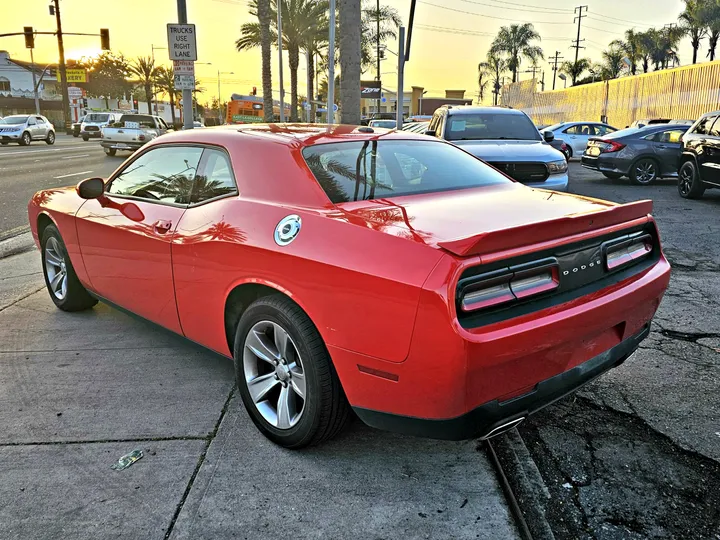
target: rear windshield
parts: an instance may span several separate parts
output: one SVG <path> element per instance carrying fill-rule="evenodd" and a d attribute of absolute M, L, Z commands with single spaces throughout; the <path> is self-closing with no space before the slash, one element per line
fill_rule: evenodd
<path fill-rule="evenodd" d="M 107 122 L 109 119 L 109 114 L 104 114 L 95 113 L 91 114 L 88 114 L 85 119 L 85 122 L 95 122 L 93 123 Z"/>
<path fill-rule="evenodd" d="M 384 141 L 346 142 L 310 146 L 303 150 L 304 157 L 311 171 L 332 202 L 338 203 L 484 186 L 511 182 L 507 178 L 475 157 L 451 145 L 440 142 L 414 140 L 410 141 L 388 140 Z"/>
<path fill-rule="evenodd" d="M 144 127 L 155 127 L 155 125 L 153 117 L 148 115 L 125 114 L 120 117 L 120 120 L 113 125 L 120 127 L 124 127 L 126 122 L 134 122 L 139 124 Z"/>
<path fill-rule="evenodd" d="M 450 115 L 447 120 L 448 124 L 445 139 L 450 140 L 542 140 L 538 130 L 529 118 L 523 114 L 493 113 L 485 113 Z"/>
<path fill-rule="evenodd" d="M 631 127 L 633 128 L 628 128 L 610 133 L 603 136 L 603 139 L 614 139 L 636 134 L 644 130 L 644 128 L 638 127 Z"/>

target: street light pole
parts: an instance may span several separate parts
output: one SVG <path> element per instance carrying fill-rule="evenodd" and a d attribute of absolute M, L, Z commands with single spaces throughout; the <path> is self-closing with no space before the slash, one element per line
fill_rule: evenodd
<path fill-rule="evenodd" d="M 234 72 L 222 72 L 218 69 L 218 106 L 219 120 L 221 124 L 223 122 L 222 117 L 222 112 L 221 91 L 221 84 L 220 77 L 221 73 L 224 74 L 230 74 L 234 75 Z"/>
<path fill-rule="evenodd" d="M 52 0 L 54 5 L 57 29 L 57 35 L 59 58 L 59 64 L 60 82 L 62 98 L 64 128 L 67 132 L 69 125 L 70 114 L 69 109 L 69 99 L 67 85 L 67 80 L 63 38 L 59 0 Z"/>
<path fill-rule="evenodd" d="M 405 27 L 400 26 L 399 31 L 398 63 L 398 82 L 397 97 L 396 101 L 397 105 L 396 118 L 396 128 L 400 130 L 403 124 L 404 102 L 404 71 L 405 55 L 404 53 Z"/>
<path fill-rule="evenodd" d="M 31 64 L 32 75 L 34 92 L 34 99 L 36 112 L 37 116 L 41 114 L 39 102 L 38 89 L 39 84 L 37 83 L 36 79 L 35 66 L 33 52 L 33 48 L 30 48 Z"/>

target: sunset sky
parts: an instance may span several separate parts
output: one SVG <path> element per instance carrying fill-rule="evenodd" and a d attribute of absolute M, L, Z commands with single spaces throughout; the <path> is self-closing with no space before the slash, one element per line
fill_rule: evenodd
<path fill-rule="evenodd" d="M 567 59 L 574 59 L 574 50 L 569 48 L 576 32 L 572 12 L 575 2 L 566 0 L 418 0 L 410 63 L 406 67 L 406 91 L 413 85 L 426 87 L 429 95 L 443 95 L 445 89 L 466 89 L 466 97 L 477 93 L 477 63 L 483 60 L 494 36 L 502 25 L 531 21 L 543 38 L 540 44 L 548 58 L 557 50 Z M 235 73 L 221 74 L 222 92 L 225 100 L 231 92 L 248 93 L 252 86 L 260 87 L 260 51 L 236 52 L 234 46 L 241 24 L 253 20 L 248 13 L 246 0 L 187 0 L 189 21 L 197 25 L 199 62 L 209 62 L 213 65 L 196 65 L 196 73 L 206 91 L 203 96 L 208 100 L 217 95 L 217 71 Z M 98 32 L 101 27 L 109 28 L 112 49 L 130 58 L 151 54 L 151 45 L 166 47 L 166 23 L 177 21 L 176 0 L 61 0 L 64 32 Z M 621 38 L 624 30 L 633 26 L 639 30 L 675 22 L 683 4 L 682 0 L 583 0 L 589 7 L 588 18 L 583 20 L 584 56 L 600 62 L 601 52 L 611 40 Z M 38 32 L 55 30 L 55 18 L 48 13 L 49 0 L 0 0 L 0 34 L 21 31 L 23 26 L 33 26 Z M 67 36 L 65 45 L 67 59 L 99 54 L 99 37 Z M 35 58 L 38 63 L 57 61 L 57 43 L 54 36 L 37 36 Z M 12 58 L 30 60 L 22 36 L 0 38 L 0 49 L 9 51 Z M 396 84 L 397 59 L 392 54 L 382 64 L 383 87 L 394 89 Z M 382 4 L 394 6 L 407 24 L 410 0 L 381 0 Z M 688 41 L 684 40 L 679 54 L 683 64 L 691 62 L 691 51 Z M 277 90 L 277 53 L 273 50 L 273 88 Z M 155 52 L 157 62 L 169 64 L 166 50 Z M 302 67 L 299 73 L 300 93 L 304 94 L 306 72 Z M 542 63 L 550 83 L 552 75 L 546 63 Z M 289 94 L 289 72 L 285 69 L 286 90 Z M 363 78 L 374 78 L 375 72 L 370 69 Z M 397 43 L 387 44 L 391 50 L 397 50 Z M 705 60 L 706 46 L 698 57 Z"/>

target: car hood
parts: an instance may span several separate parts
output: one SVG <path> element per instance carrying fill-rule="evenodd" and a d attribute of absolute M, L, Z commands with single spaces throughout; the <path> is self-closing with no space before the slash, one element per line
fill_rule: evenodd
<path fill-rule="evenodd" d="M 469 140 L 465 141 L 449 141 L 479 158 L 489 162 L 547 162 L 563 160 L 564 156 L 558 151 L 542 141 L 506 140 Z"/>
<path fill-rule="evenodd" d="M 571 235 L 648 216 L 652 208 L 652 201 L 641 201 L 624 205 L 563 193 L 534 189 L 514 183 L 463 190 L 338 204 L 347 219 L 352 223 L 444 249 L 458 256 L 480 255 Z"/>

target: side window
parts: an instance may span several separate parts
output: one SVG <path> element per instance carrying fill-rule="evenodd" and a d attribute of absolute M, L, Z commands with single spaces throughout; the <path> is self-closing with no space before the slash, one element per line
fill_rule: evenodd
<path fill-rule="evenodd" d="M 168 127 L 166 123 L 163 119 L 158 117 L 157 119 L 162 129 L 168 129 Z"/>
<path fill-rule="evenodd" d="M 439 118 L 437 127 L 436 128 L 436 137 L 440 138 L 444 138 L 445 132 L 445 125 L 447 121 L 447 116 L 446 114 L 442 114 Z"/>
<path fill-rule="evenodd" d="M 659 134 L 659 142 L 664 143 L 676 144 L 680 144 L 682 135 L 684 134 L 684 130 L 676 129 L 674 130 L 665 131 Z"/>
<path fill-rule="evenodd" d="M 575 125 L 563 131 L 563 133 L 564 133 L 572 135 L 577 135 L 581 133 L 581 126 L 579 125 Z"/>
<path fill-rule="evenodd" d="M 698 124 L 693 132 L 693 133 L 701 135 L 707 135 L 710 129 L 715 121 L 717 117 L 715 116 L 709 116 L 702 119 Z"/>
<path fill-rule="evenodd" d="M 37 124 L 41 125 L 44 124 L 44 121 L 42 117 L 35 117 Z"/>
<path fill-rule="evenodd" d="M 228 156 L 222 151 L 211 149 L 205 149 L 203 156 L 203 163 L 201 166 L 201 173 L 195 177 L 192 193 L 190 199 L 191 204 L 198 203 L 218 197 L 230 194 L 237 194 L 238 190 L 234 178 Z"/>
<path fill-rule="evenodd" d="M 436 113 L 435 113 L 428 127 L 428 130 L 437 130 L 438 125 L 439 123 L 440 115 Z"/>
<path fill-rule="evenodd" d="M 720 137 L 720 117 L 718 117 L 718 119 L 711 125 L 713 126 L 708 129 L 708 135 L 712 136 L 713 137 Z"/>
<path fill-rule="evenodd" d="M 661 133 L 655 133 L 642 137 L 644 139 L 651 142 L 659 142 Z"/>
<path fill-rule="evenodd" d="M 188 204 L 197 170 L 203 149 L 199 147 L 177 147 L 161 146 L 148 151 L 132 162 L 113 179 L 107 191 L 110 194 L 138 197 L 155 202 L 178 204 Z"/>
<path fill-rule="evenodd" d="M 29 117 L 27 122 L 29 126 L 30 125 L 36 125 L 37 123 L 34 117 Z"/>

